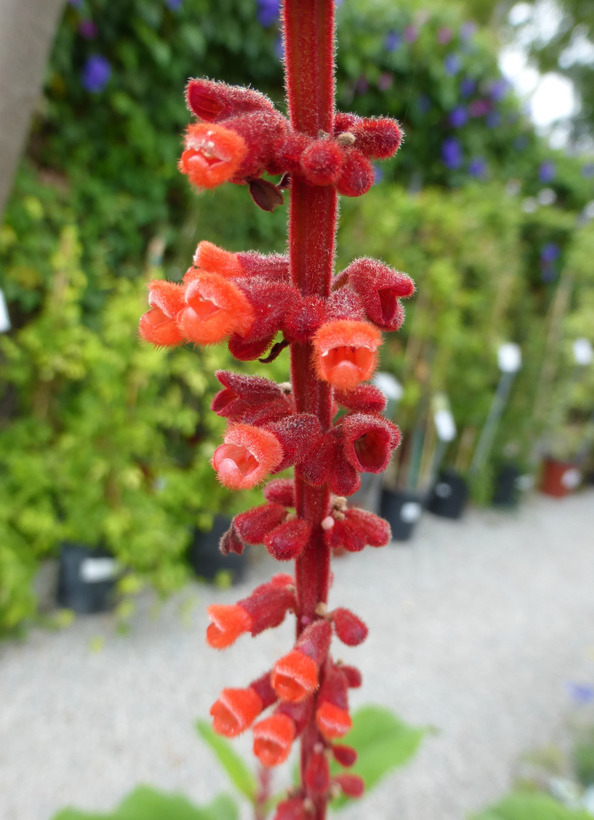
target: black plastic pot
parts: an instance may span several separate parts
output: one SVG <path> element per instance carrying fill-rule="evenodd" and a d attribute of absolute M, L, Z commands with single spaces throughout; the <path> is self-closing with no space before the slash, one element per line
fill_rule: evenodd
<path fill-rule="evenodd" d="M 427 508 L 430 512 L 438 516 L 453 519 L 461 518 L 465 510 L 468 498 L 468 483 L 457 471 L 445 469 L 439 472 L 438 477 L 430 493 Z"/>
<path fill-rule="evenodd" d="M 422 498 L 418 493 L 401 490 L 391 490 L 383 487 L 380 499 L 380 515 L 389 522 L 392 530 L 392 539 L 398 541 L 405 541 L 410 539 L 422 513 Z"/>
<path fill-rule="evenodd" d="M 519 469 L 515 464 L 509 463 L 499 467 L 495 475 L 494 489 L 492 502 L 495 506 L 511 508 L 516 507 L 519 501 L 519 481 L 521 473 Z"/>
<path fill-rule="evenodd" d="M 91 548 L 84 545 L 72 543 L 62 543 L 59 557 L 57 597 L 58 605 L 81 614 L 88 614 L 104 612 L 113 608 L 115 601 L 117 566 L 114 557 L 102 547 Z"/>
<path fill-rule="evenodd" d="M 229 518 L 217 514 L 214 517 L 212 529 L 208 531 L 194 529 L 193 538 L 188 551 L 188 560 L 196 575 L 205 580 L 214 581 L 219 573 L 224 571 L 230 573 L 233 583 L 240 581 L 245 573 L 246 559 L 245 552 L 242 556 L 232 553 L 225 556 L 221 554 L 219 547 L 220 539 L 230 526 L 231 522 Z"/>

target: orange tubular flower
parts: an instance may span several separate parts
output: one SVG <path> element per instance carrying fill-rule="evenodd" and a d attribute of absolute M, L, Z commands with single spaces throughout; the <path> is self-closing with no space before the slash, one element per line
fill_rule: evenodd
<path fill-rule="evenodd" d="M 352 727 L 352 721 L 348 711 L 337 706 L 325 700 L 316 713 L 316 725 L 323 736 L 327 739 L 332 739 L 344 736 Z"/>
<path fill-rule="evenodd" d="M 318 686 L 318 665 L 315 660 L 297 649 L 295 649 L 276 662 L 271 675 L 271 683 L 280 699 L 295 702 L 299 702 L 315 691 Z"/>
<path fill-rule="evenodd" d="M 230 252 L 223 249 L 208 241 L 201 241 L 197 247 L 193 259 L 193 264 L 199 269 L 206 272 L 215 273 L 228 278 L 237 277 L 244 275 L 244 271 L 236 253 Z"/>
<path fill-rule="evenodd" d="M 245 158 L 248 150 L 244 139 L 236 132 L 222 126 L 211 123 L 197 123 L 189 126 L 186 133 L 185 148 L 179 162 L 179 170 L 188 176 L 192 183 L 201 188 L 215 188 L 232 178 Z"/>
<path fill-rule="evenodd" d="M 183 286 L 163 280 L 154 280 L 149 285 L 149 304 L 151 309 L 141 317 L 139 325 L 139 334 L 145 340 L 157 346 L 174 346 L 182 343 L 183 337 L 176 323 L 176 318 L 180 311 L 185 307 Z"/>
<path fill-rule="evenodd" d="M 232 644 L 243 633 L 252 630 L 252 618 L 246 610 L 237 605 L 215 605 L 208 606 L 207 612 L 211 622 L 207 628 L 207 641 L 210 646 L 216 649 L 222 649 Z"/>
<path fill-rule="evenodd" d="M 279 440 L 270 431 L 244 424 L 236 424 L 225 433 L 224 443 L 216 449 L 211 462 L 222 484 L 229 489 L 235 490 L 252 488 L 258 484 L 280 464 L 284 454 Z"/>
<path fill-rule="evenodd" d="M 276 713 L 254 725 L 253 729 L 254 737 L 253 752 L 263 766 L 272 767 L 283 763 L 288 757 L 296 733 L 295 724 L 291 718 L 284 714 Z"/>
<path fill-rule="evenodd" d="M 220 697 L 210 709 L 210 713 L 213 718 L 213 728 L 217 733 L 230 738 L 239 735 L 250 726 L 263 709 L 263 703 L 253 688 L 239 689 L 229 689 L 222 689 Z"/>
<path fill-rule="evenodd" d="M 180 330 L 186 340 L 205 345 L 222 341 L 234 333 L 245 335 L 253 323 L 255 317 L 253 309 L 245 295 L 229 280 L 215 273 L 199 272 L 186 284 L 185 297 L 186 307 L 179 315 L 177 321 Z"/>
<path fill-rule="evenodd" d="M 318 376 L 321 380 L 329 383 L 341 390 L 348 390 L 369 379 L 377 366 L 377 352 L 382 340 L 380 331 L 369 323 L 356 320 L 338 320 L 324 323 L 314 336 L 314 362 Z"/>

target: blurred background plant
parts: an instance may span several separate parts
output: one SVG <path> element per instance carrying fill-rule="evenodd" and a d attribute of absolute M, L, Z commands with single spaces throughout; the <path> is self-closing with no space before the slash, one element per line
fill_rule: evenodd
<path fill-rule="evenodd" d="M 207 463 L 220 431 L 205 412 L 215 388 L 210 373 L 228 363 L 222 350 L 145 351 L 134 333 L 150 277 L 181 279 L 198 240 L 205 238 L 232 250 L 282 250 L 285 213 L 235 207 L 247 191 L 227 186 L 212 196 L 191 191 L 177 170 L 180 136 L 188 120 L 182 92 L 188 76 L 208 76 L 261 88 L 279 105 L 284 98 L 275 0 L 136 0 L 72 0 L 65 4 L 26 149 L 0 229 L 1 282 L 13 328 L 0 337 L 1 388 L 0 632 L 11 632 L 36 612 L 32 581 L 44 556 L 56 555 L 63 541 L 105 546 L 138 582 L 149 581 L 166 593 L 187 578 L 186 551 L 196 525 L 207 527 L 213 514 L 230 504 Z M 406 437 L 391 474 L 394 484 L 426 494 L 439 464 L 467 475 L 500 378 L 496 351 L 509 340 L 521 346 L 522 366 L 511 388 L 487 458 L 470 486 L 476 499 L 489 501 L 498 464 L 511 459 L 533 474 L 545 452 L 587 460 L 592 434 L 593 367 L 576 367 L 572 344 L 581 336 L 592 341 L 594 322 L 594 207 L 593 116 L 585 88 L 592 67 L 566 56 L 574 38 L 587 42 L 594 25 L 577 2 L 558 4 L 558 34 L 526 46 L 542 68 L 570 76 L 581 104 L 568 126 L 565 146 L 553 149 L 537 130 L 498 64 L 501 48 L 528 30 L 541 7 L 526 3 L 528 18 L 514 27 L 507 4 L 488 2 L 427 3 L 344 0 L 339 7 L 338 97 L 340 106 L 368 116 L 382 110 L 400 119 L 408 136 L 404 152 L 378 171 L 375 192 L 364 200 L 343 202 L 340 268 L 363 248 L 413 276 L 418 288 L 401 335 L 384 350 L 382 367 L 400 380 L 405 390 L 395 415 Z M 435 396 L 446 394 L 459 435 L 441 447 L 434 425 Z M 281 355 L 269 375 L 286 379 L 286 362 Z"/>

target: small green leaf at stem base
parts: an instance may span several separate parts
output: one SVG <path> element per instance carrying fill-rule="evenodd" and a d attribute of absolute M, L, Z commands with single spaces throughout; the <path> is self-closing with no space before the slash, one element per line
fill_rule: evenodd
<path fill-rule="evenodd" d="M 207 807 L 194 806 L 182 795 L 163 793 L 147 786 L 138 786 L 112 813 L 91 813 L 69 808 L 63 810 L 55 816 L 53 820 L 166 820 L 215 820 L 238 820 L 239 815 L 237 807 L 233 800 L 225 795 L 220 795 Z"/>
<path fill-rule="evenodd" d="M 231 745 L 226 739 L 215 733 L 209 723 L 199 719 L 195 724 L 197 730 L 201 737 L 211 749 L 228 775 L 235 788 L 245 796 L 250 802 L 254 803 L 257 791 L 257 783 L 254 775 L 246 765 L 243 760 L 234 750 Z"/>
<path fill-rule="evenodd" d="M 340 741 L 356 749 L 358 756 L 357 763 L 347 772 L 360 775 L 364 780 L 367 793 L 376 786 L 381 779 L 393 769 L 404 765 L 414 756 L 427 729 L 412 727 L 405 723 L 388 709 L 376 706 L 365 706 L 353 713 L 353 729 Z M 332 802 L 332 809 L 339 809 L 351 802 L 348 798 L 341 796 Z M 334 762 L 331 767 L 333 776 L 345 770 Z"/>

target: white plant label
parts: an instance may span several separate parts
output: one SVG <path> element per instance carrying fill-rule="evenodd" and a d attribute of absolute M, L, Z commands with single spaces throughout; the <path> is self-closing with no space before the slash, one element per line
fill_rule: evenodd
<path fill-rule="evenodd" d="M 583 337 L 575 340 L 573 344 L 573 349 L 575 360 L 578 365 L 585 366 L 589 365 L 592 361 L 593 355 L 592 345 L 588 339 Z"/>
<path fill-rule="evenodd" d="M 2 290 L 0 287 L 0 333 L 6 332 L 11 329 L 11 324 L 9 316 L 5 298 Z"/>
<path fill-rule="evenodd" d="M 522 362 L 521 349 L 516 343 L 505 343 L 498 348 L 498 365 L 500 370 L 505 373 L 514 373 L 520 370 Z"/>
<path fill-rule="evenodd" d="M 80 567 L 80 578 L 87 583 L 97 583 L 113 579 L 117 572 L 117 562 L 112 558 L 88 558 L 82 561 Z"/>
<path fill-rule="evenodd" d="M 566 489 L 571 490 L 575 489 L 579 486 L 582 477 L 581 472 L 575 468 L 571 468 L 564 472 L 561 478 L 561 483 Z"/>
<path fill-rule="evenodd" d="M 406 523 L 413 523 L 419 520 L 421 513 L 421 505 L 417 502 L 406 502 L 401 506 L 400 516 L 401 520 Z"/>

